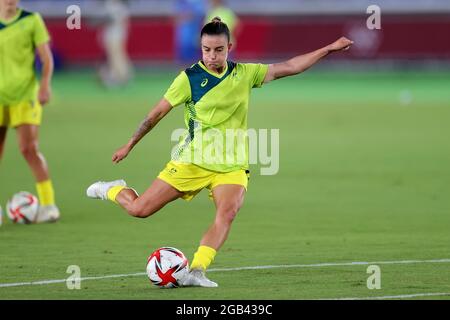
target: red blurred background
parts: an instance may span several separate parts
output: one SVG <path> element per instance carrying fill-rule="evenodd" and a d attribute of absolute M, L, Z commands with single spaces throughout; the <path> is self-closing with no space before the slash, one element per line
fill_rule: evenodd
<path fill-rule="evenodd" d="M 345 58 L 372 59 L 450 59 L 450 15 L 433 15 L 383 16 L 382 30 L 369 30 L 366 26 L 367 15 L 357 15 L 332 17 L 328 16 L 320 17 L 248 16 L 240 16 L 242 24 L 242 31 L 237 40 L 235 58 L 246 59 L 271 59 L 300 53 L 320 47 L 342 35 L 355 39 L 355 46 Z M 172 60 L 174 56 L 174 24 L 171 17 L 132 18 L 128 46 L 130 55 L 133 60 Z M 46 22 L 51 33 L 54 50 L 68 63 L 83 62 L 102 59 L 103 51 L 98 40 L 99 27 L 84 24 L 81 30 L 68 30 L 64 18 L 46 18 Z"/>

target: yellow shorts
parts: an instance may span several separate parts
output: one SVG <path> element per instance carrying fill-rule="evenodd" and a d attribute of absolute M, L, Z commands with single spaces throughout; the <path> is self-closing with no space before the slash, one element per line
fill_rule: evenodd
<path fill-rule="evenodd" d="M 15 127 L 24 124 L 40 125 L 42 118 L 42 107 L 40 103 L 36 100 L 37 101 L 26 101 L 15 104 L 10 106 L 0 105 L 0 126 Z"/>
<path fill-rule="evenodd" d="M 200 191 L 206 187 L 209 191 L 209 196 L 212 200 L 212 191 L 216 186 L 224 184 L 235 184 L 242 185 L 247 190 L 249 175 L 249 170 L 240 170 L 224 173 L 207 170 L 196 165 L 192 164 L 187 164 L 174 161 L 170 161 L 157 177 L 169 184 L 179 191 L 184 192 L 183 199 L 188 201 L 193 199 Z"/>

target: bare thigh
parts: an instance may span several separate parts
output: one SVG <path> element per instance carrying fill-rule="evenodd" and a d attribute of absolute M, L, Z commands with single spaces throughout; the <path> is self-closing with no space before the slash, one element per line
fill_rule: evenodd
<path fill-rule="evenodd" d="M 225 185 L 220 185 L 214 188 L 212 191 L 215 204 L 216 205 L 217 215 L 225 216 L 229 220 L 233 220 L 235 216 L 243 204 L 246 192 L 244 187 L 240 185 L 234 184 L 223 184 Z"/>
<path fill-rule="evenodd" d="M 181 197 L 184 193 L 179 191 L 164 181 L 157 178 L 145 192 L 138 197 L 130 190 L 127 192 L 121 192 L 120 196 L 115 199 L 132 214 L 139 217 L 147 217 L 158 211 L 168 203 Z"/>
<path fill-rule="evenodd" d="M 19 146 L 20 150 L 33 149 L 37 149 L 38 147 L 39 131 L 39 126 L 33 125 L 24 124 L 17 127 L 16 128 Z"/>

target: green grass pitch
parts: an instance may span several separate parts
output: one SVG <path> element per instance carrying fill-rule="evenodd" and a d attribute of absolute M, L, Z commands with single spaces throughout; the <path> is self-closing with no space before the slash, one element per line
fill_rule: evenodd
<path fill-rule="evenodd" d="M 450 293 L 450 261 L 428 262 L 424 260 L 449 259 L 450 227 L 450 77 L 444 73 L 353 73 L 310 71 L 304 75 L 280 80 L 253 91 L 249 116 L 249 128 L 280 129 L 280 171 L 274 176 L 259 175 L 260 165 L 253 165 L 249 188 L 244 205 L 234 223 L 230 236 L 211 267 L 210 278 L 220 284 L 218 289 L 188 288 L 161 290 L 151 285 L 145 275 L 85 280 L 79 290 L 69 290 L 64 282 L 7 287 L 3 284 L 68 278 L 66 270 L 69 265 L 80 265 L 82 278 L 145 272 L 146 257 L 159 246 L 173 246 L 183 250 L 190 260 L 201 237 L 214 216 L 214 207 L 204 190 L 191 203 L 179 199 L 148 219 L 134 219 L 111 203 L 92 200 L 85 197 L 85 188 L 94 181 L 123 178 L 142 193 L 168 161 L 173 144 L 170 140 L 171 130 L 183 127 L 183 108 L 175 109 L 140 143 L 126 160 L 116 166 L 111 163 L 111 154 L 129 138 L 150 108 L 164 93 L 177 71 L 153 73 L 149 71 L 138 75 L 133 84 L 124 90 L 110 91 L 101 89 L 90 73 L 69 73 L 54 76 L 54 101 L 45 109 L 40 146 L 49 163 L 62 216 L 61 222 L 51 225 L 14 225 L 8 221 L 0 227 L 0 299 L 323 299 L 332 298 L 401 296 L 413 294 Z M 24 189 L 36 193 L 30 172 L 19 153 L 14 131 L 10 131 L 0 169 L 0 204 L 4 209 L 7 199 L 14 193 Z M 378 264 L 381 269 L 381 289 L 369 290 L 366 285 L 368 276 L 366 264 L 344 265 L 348 262 L 406 261 L 419 260 L 423 262 Z M 277 268 L 218 271 L 213 269 L 266 266 Z M 419 299 L 449 299 L 450 295 L 415 297 Z"/>

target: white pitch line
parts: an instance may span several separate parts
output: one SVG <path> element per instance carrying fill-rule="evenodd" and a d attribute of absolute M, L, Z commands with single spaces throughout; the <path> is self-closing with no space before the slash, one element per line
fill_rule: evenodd
<path fill-rule="evenodd" d="M 12 283 L 8 283 L 0 284 L 0 288 L 5 287 L 15 287 L 19 286 L 36 285 L 42 285 L 60 283 L 64 283 L 68 280 L 66 279 L 59 279 L 55 280 L 46 280 L 27 282 Z M 71 277 L 70 282 L 77 280 L 83 281 L 88 280 L 97 280 L 113 278 L 121 278 L 146 275 L 146 273 L 134 273 L 132 274 L 118 274 L 114 275 L 96 276 L 80 278 L 80 279 L 76 278 L 72 278 Z"/>
<path fill-rule="evenodd" d="M 419 297 L 440 296 L 450 296 L 450 293 L 416 293 L 418 294 L 397 295 L 388 296 L 368 297 L 357 297 L 345 298 L 341 298 L 325 299 L 328 300 L 373 300 L 394 299 L 402 299 Z"/>
<path fill-rule="evenodd" d="M 325 263 L 309 264 L 278 265 L 253 266 L 230 268 L 213 268 L 208 270 L 208 272 L 222 272 L 248 270 L 258 270 L 280 268 L 307 268 L 322 267 L 345 266 L 372 265 L 401 264 L 437 263 L 450 263 L 450 259 L 437 259 L 433 260 L 410 260 L 388 261 L 358 262 Z M 59 283 L 65 283 L 68 279 L 57 279 L 55 280 L 49 280 L 33 281 L 13 283 L 0 283 L 0 288 L 9 287 L 27 286 L 38 285 L 43 285 Z M 108 279 L 113 278 L 122 278 L 140 276 L 146 275 L 145 271 L 140 273 L 122 274 L 95 276 L 80 278 L 79 281 Z M 79 280 L 75 278 L 71 278 L 70 281 Z"/>
<path fill-rule="evenodd" d="M 450 259 L 438 259 L 434 260 L 411 260 L 389 261 L 385 261 L 363 262 L 355 262 L 333 263 L 304 264 L 282 265 L 275 265 L 257 266 L 247 267 L 225 268 L 216 268 L 208 270 L 208 272 L 223 271 L 229 271 L 252 270 L 264 269 L 283 268 L 302 268 L 319 267 L 342 266 L 370 265 L 377 264 L 383 265 L 384 264 L 404 264 L 427 263 L 450 263 Z"/>

